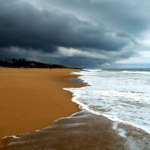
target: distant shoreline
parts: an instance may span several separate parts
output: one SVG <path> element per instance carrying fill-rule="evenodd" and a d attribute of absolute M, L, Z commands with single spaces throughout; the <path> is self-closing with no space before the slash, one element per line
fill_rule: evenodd
<path fill-rule="evenodd" d="M 10 60 L 5 60 L 7 61 L 0 60 L 0 67 L 15 68 L 66 68 L 77 69 L 81 69 L 79 68 L 67 67 L 67 66 L 56 64 L 49 64 L 35 61 L 31 61 L 23 59 L 12 59 Z"/>

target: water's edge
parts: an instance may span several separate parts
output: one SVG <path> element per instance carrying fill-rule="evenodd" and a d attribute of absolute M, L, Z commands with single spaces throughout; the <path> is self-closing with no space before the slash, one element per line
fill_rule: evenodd
<path fill-rule="evenodd" d="M 20 137 L 13 136 L 9 137 L 5 137 L 5 140 L 10 139 L 7 146 L 7 150 L 27 150 L 32 148 L 34 150 L 47 150 L 51 149 L 60 150 L 74 150 L 81 149 L 92 150 L 96 150 L 100 148 L 112 150 L 150 150 L 150 135 L 143 130 L 132 125 L 126 122 L 121 121 L 99 113 L 89 108 L 84 104 L 79 101 L 77 96 L 73 93 L 72 102 L 77 103 L 82 111 L 75 113 L 68 117 L 60 118 L 56 120 L 49 126 L 43 129 L 35 131 L 36 132 L 23 135 Z M 64 88 L 64 90 L 71 92 L 70 88 Z M 84 143 L 79 142 L 84 140 Z M 82 82 L 81 80 L 78 81 Z"/>

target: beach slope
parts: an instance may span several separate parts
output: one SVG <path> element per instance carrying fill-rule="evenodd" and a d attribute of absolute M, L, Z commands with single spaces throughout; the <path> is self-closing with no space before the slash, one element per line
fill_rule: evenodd
<path fill-rule="evenodd" d="M 35 131 L 35 130 L 43 128 L 49 125 L 55 120 L 61 117 L 64 117 L 70 115 L 75 112 L 79 110 L 77 105 L 71 101 L 72 94 L 68 92 L 63 90 L 63 88 L 72 87 L 79 87 L 82 85 L 79 83 L 71 82 L 67 81 L 67 78 L 71 77 L 76 77 L 76 75 L 71 75 L 71 72 L 80 71 L 77 69 L 22 69 L 0 68 L 0 119 L 1 117 L 0 126 L 0 138 L 5 136 L 18 135 Z"/>

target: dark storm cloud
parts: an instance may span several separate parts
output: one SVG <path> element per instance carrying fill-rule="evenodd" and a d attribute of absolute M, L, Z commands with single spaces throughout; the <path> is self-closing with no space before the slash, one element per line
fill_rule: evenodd
<path fill-rule="evenodd" d="M 133 7 L 140 7 L 128 2 L 121 2 L 117 0 L 111 1 L 113 0 L 81 0 L 54 0 L 56 1 L 48 0 L 42 0 L 44 1 L 36 0 L 4 0 L 0 0 L 0 57 L 3 58 L 18 57 L 22 57 L 38 59 L 44 61 L 44 57 L 46 61 L 48 61 L 48 57 L 55 62 L 74 64 L 78 65 L 82 64 L 101 64 L 106 62 L 106 59 L 99 59 L 96 57 L 94 62 L 93 55 L 91 59 L 88 54 L 86 57 L 80 56 L 81 52 L 84 51 L 99 53 L 107 54 L 112 52 L 120 52 L 124 49 L 130 45 L 136 45 L 137 43 L 134 37 L 147 29 L 148 22 L 145 13 L 141 10 L 140 14 L 135 10 L 133 10 Z M 50 57 L 49 53 L 53 55 L 58 52 L 59 47 L 63 47 L 69 50 L 73 48 L 81 51 L 80 54 L 77 50 L 79 56 L 66 57 L 60 54 L 56 58 Z M 120 55 L 113 55 L 113 58 L 108 54 L 109 56 L 108 62 L 123 57 Z M 133 52 L 125 54 L 129 57 Z"/>
<path fill-rule="evenodd" d="M 111 30 L 117 32 L 117 31 L 137 34 L 147 28 L 149 23 L 147 11 L 149 10 L 150 3 L 145 0 L 144 1 L 134 0 L 130 1 L 130 0 L 123 1 L 117 0 L 65 0 L 59 1 L 61 0 L 54 0 L 56 1 L 51 1 L 51 3 L 46 3 L 50 5 L 51 5 L 52 2 L 53 5 L 57 5 L 57 7 L 62 8 L 68 10 L 68 9 L 75 14 L 79 14 L 88 18 L 90 18 L 90 20 L 99 24 L 99 27 L 104 26 L 105 29 L 109 28 Z M 45 2 L 49 2 L 49 0 L 44 0 Z"/>
<path fill-rule="evenodd" d="M 1 10 L 0 17 L 1 22 L 0 23 L 0 39 L 1 39 L 0 43 L 1 47 L 17 46 L 22 47 L 40 49 L 51 51 L 58 46 L 70 47 L 83 48 L 104 49 L 109 50 L 117 50 L 126 44 L 126 40 L 120 38 L 118 41 L 117 37 L 110 37 L 109 33 L 99 30 L 99 26 L 95 26 L 88 22 L 79 20 L 79 19 L 72 15 L 67 14 L 60 12 L 55 12 L 52 10 L 46 11 L 48 10 L 41 10 L 41 11 L 29 4 L 17 1 L 7 1 L 5 2 L 1 2 L 0 9 Z"/>

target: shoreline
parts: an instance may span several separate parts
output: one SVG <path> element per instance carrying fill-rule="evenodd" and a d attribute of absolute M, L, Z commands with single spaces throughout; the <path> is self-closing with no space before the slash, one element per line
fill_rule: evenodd
<path fill-rule="evenodd" d="M 139 150 L 149 149 L 150 146 L 149 143 L 150 136 L 142 130 L 139 129 L 129 125 L 114 121 L 108 117 L 104 115 L 100 114 L 96 114 L 88 110 L 84 109 L 80 103 L 75 100 L 77 98 L 72 91 L 66 88 L 72 88 L 86 86 L 87 84 L 75 82 L 78 75 L 69 73 L 80 71 L 81 70 L 72 70 L 74 71 L 67 70 L 67 74 L 62 76 L 62 74 L 58 73 L 58 76 L 55 75 L 55 79 L 53 78 L 54 82 L 58 82 L 64 85 L 65 83 L 65 88 L 62 86 L 61 91 L 65 92 L 70 98 L 66 105 L 68 105 L 69 100 L 72 105 L 75 105 L 74 112 L 67 115 L 62 115 L 58 117 L 51 123 L 44 127 L 39 129 L 40 130 L 35 130 L 26 134 L 23 134 L 17 137 L 13 136 L 8 136 L 4 137 L 3 142 L 3 147 L 0 146 L 0 150 L 27 150 L 31 149 L 38 150 L 44 149 L 45 150 L 53 149 L 60 150 L 68 150 L 73 149 L 71 150 L 84 149 L 90 150 L 105 149 L 114 150 L 118 149 L 120 150 L 141 149 Z M 74 78 L 73 81 L 70 77 Z M 143 137 L 146 139 L 142 140 L 142 138 Z M 65 102 L 67 100 L 65 97 Z M 75 84 L 74 86 L 71 84 Z M 79 109 L 81 106 L 81 110 Z M 59 95 L 60 97 L 60 92 Z"/>
<path fill-rule="evenodd" d="M 62 117 L 65 117 L 71 115 L 76 112 L 80 111 L 78 104 L 72 102 L 72 93 L 68 91 L 63 90 L 63 88 L 70 88 L 82 87 L 84 84 L 81 83 L 71 82 L 66 79 L 71 78 L 75 78 L 80 75 L 75 75 L 70 73 L 81 71 L 78 69 L 26 69 L 18 68 L 20 69 L 12 68 L 0 68 L 0 81 L 1 83 L 0 87 L 1 91 L 0 93 L 3 100 L 0 105 L 2 109 L 0 115 L 4 123 L 0 123 L 0 133 L 1 143 L 3 137 L 8 137 L 14 135 L 19 136 L 27 133 L 31 133 L 44 128 L 52 124 L 56 120 Z"/>

